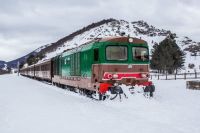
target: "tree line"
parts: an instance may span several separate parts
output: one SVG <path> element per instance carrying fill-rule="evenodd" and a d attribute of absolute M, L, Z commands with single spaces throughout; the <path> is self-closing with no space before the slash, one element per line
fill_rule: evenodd
<path fill-rule="evenodd" d="M 28 64 L 28 66 L 35 64 L 40 60 L 44 58 L 46 56 L 42 53 L 37 53 L 39 54 L 33 54 L 29 55 L 25 62 L 20 62 L 19 68 L 21 68 L 25 65 L 23 64 Z"/>

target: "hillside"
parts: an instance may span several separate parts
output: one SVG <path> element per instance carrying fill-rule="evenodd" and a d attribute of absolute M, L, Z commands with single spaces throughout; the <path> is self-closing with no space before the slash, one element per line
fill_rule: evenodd
<path fill-rule="evenodd" d="M 196 42 L 191 39 L 188 37 L 183 37 L 179 36 L 172 32 L 173 31 L 163 29 L 159 29 L 154 26 L 150 25 L 146 22 L 142 21 L 138 21 L 128 22 L 124 20 L 107 19 L 94 23 L 93 23 L 67 36 L 62 38 L 59 40 L 55 42 L 41 47 L 34 51 L 36 53 L 45 53 L 46 57 L 43 59 L 47 59 L 55 56 L 63 52 L 64 50 L 72 48 L 80 45 L 93 39 L 98 38 L 113 36 L 122 36 L 122 34 L 125 36 L 129 36 L 134 37 L 141 38 L 147 41 L 151 50 L 155 43 L 159 43 L 161 41 L 170 33 L 174 34 L 176 37 L 177 42 L 180 47 L 186 52 L 186 62 L 185 66 L 187 67 L 190 63 L 194 63 L 197 70 L 200 64 L 196 61 L 200 58 L 200 56 L 194 56 L 196 55 L 200 55 L 200 42 Z"/>
<path fill-rule="evenodd" d="M 48 47 L 40 51 L 43 52 L 47 53 L 47 58 L 53 57 L 54 56 L 58 54 L 67 49 L 78 46 L 93 39 L 98 38 L 114 36 L 122 36 L 122 34 L 125 36 L 129 36 L 141 38 L 148 41 L 148 42 L 153 43 L 158 42 L 162 40 L 171 32 L 163 29 L 158 29 L 153 26 L 149 25 L 145 22 L 144 21 L 128 22 L 123 20 L 107 19 L 108 20 L 103 20 L 99 22 L 95 23 L 94 23 L 75 32 L 59 40 L 55 43 L 53 43 Z"/>
<path fill-rule="evenodd" d="M 2 61 L 0 61 L 0 69 L 4 68 L 6 64 L 9 68 L 17 68 L 18 64 L 18 62 L 22 63 L 25 62 L 28 57 L 33 54 L 34 56 L 37 52 L 38 51 L 34 51 L 22 57 L 16 59 L 8 62 Z"/>
<path fill-rule="evenodd" d="M 3 68 L 5 63 L 7 62 L 3 61 L 0 61 L 0 68 Z"/>
<path fill-rule="evenodd" d="M 192 71 L 187 69 L 189 63 L 190 64 L 194 64 L 196 70 L 199 70 L 199 67 L 200 63 L 197 61 L 200 60 L 200 42 L 196 42 L 191 39 L 188 37 L 182 37 L 177 35 L 171 31 L 169 30 L 159 29 L 154 26 L 148 24 L 147 22 L 141 21 L 128 22 L 124 20 L 107 19 L 96 23 L 94 23 L 63 38 L 52 44 L 48 47 L 47 48 L 42 50 L 41 52 L 45 52 L 46 54 L 46 59 L 49 58 L 53 57 L 64 51 L 64 50 L 72 48 L 80 45 L 93 39 L 98 38 L 113 36 L 122 36 L 122 33 L 126 36 L 141 38 L 147 41 L 151 50 L 155 43 L 159 43 L 161 41 L 170 33 L 175 35 L 176 37 L 177 44 L 181 47 L 181 49 L 185 51 L 186 55 L 185 71 Z"/>

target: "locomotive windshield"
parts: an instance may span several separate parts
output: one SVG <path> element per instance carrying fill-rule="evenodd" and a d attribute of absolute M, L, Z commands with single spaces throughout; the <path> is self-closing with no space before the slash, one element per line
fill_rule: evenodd
<path fill-rule="evenodd" d="M 125 46 L 108 46 L 106 49 L 106 56 L 107 60 L 127 60 L 127 47 Z"/>
<path fill-rule="evenodd" d="M 143 47 L 132 47 L 133 59 L 135 60 L 144 61 L 148 61 L 149 59 L 148 49 Z"/>

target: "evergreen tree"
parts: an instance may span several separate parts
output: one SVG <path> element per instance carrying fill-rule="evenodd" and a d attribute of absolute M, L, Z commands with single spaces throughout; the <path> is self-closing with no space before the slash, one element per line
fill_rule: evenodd
<path fill-rule="evenodd" d="M 21 69 L 24 65 L 25 63 L 24 62 L 20 62 L 19 69 Z"/>
<path fill-rule="evenodd" d="M 32 54 L 28 57 L 26 61 L 28 65 L 32 65 L 36 63 L 40 60 L 45 57 L 44 54 L 40 53 L 35 55 Z"/>
<path fill-rule="evenodd" d="M 32 53 L 27 59 L 26 61 L 28 65 L 31 65 L 35 63 L 35 57 Z"/>
<path fill-rule="evenodd" d="M 151 67 L 153 69 L 155 69 L 159 71 L 160 72 L 166 72 L 171 73 L 175 71 L 175 69 L 177 73 L 177 70 L 182 68 L 184 65 L 184 53 L 179 47 L 176 43 L 176 42 L 173 35 L 172 34 L 168 36 L 163 40 L 163 41 L 158 44 L 155 44 L 153 48 L 154 48 L 152 52 Z"/>

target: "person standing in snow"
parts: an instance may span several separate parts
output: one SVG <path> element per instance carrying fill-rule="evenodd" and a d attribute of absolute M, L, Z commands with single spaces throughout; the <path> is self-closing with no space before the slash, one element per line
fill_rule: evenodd
<path fill-rule="evenodd" d="M 151 83 L 149 91 L 150 95 L 150 97 L 153 97 L 153 93 L 155 90 L 155 86 L 152 84 Z"/>

